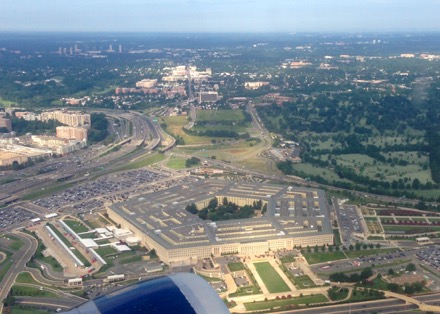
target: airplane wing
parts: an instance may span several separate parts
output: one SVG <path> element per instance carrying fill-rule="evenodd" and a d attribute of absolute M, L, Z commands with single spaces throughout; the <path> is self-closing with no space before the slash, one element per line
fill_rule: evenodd
<path fill-rule="evenodd" d="M 197 275 L 188 273 L 178 273 L 141 282 L 128 286 L 119 290 L 99 297 L 93 300 L 87 302 L 64 313 L 73 314 L 133 314 L 137 313 L 160 314 L 165 314 L 169 313 L 178 314 L 196 314 L 213 313 L 217 314 L 229 313 L 229 311 L 224 303 L 212 287 L 207 282 Z"/>

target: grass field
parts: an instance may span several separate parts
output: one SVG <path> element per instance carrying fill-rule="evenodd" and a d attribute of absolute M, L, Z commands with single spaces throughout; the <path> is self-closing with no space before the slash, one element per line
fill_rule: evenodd
<path fill-rule="evenodd" d="M 315 285 L 314 283 L 308 275 L 301 275 L 301 276 L 294 277 L 296 276 L 292 276 L 293 280 L 294 281 L 296 286 L 300 289 L 305 289 L 315 287 Z"/>
<path fill-rule="evenodd" d="M 346 257 L 342 251 L 335 251 L 333 252 L 324 252 L 310 253 L 304 252 L 303 255 L 306 259 L 309 264 L 314 264 L 321 263 L 338 260 L 345 259 Z"/>
<path fill-rule="evenodd" d="M 4 99 L 1 96 L 0 99 L 0 104 L 4 106 L 9 106 L 17 103 L 15 103 L 15 102 Z"/>
<path fill-rule="evenodd" d="M 49 312 L 45 311 L 39 310 L 32 307 L 20 305 L 15 305 L 12 309 L 10 313 L 13 314 L 46 314 Z"/>
<path fill-rule="evenodd" d="M 287 285 L 284 281 L 280 276 L 270 264 L 269 262 L 263 262 L 259 263 L 253 263 L 259 275 L 263 281 L 266 287 L 270 293 L 275 293 L 291 291 Z"/>
<path fill-rule="evenodd" d="M 8 271 L 12 265 L 11 261 L 9 259 L 1 263 L 0 270 L 0 282 L 1 282 Z"/>
<path fill-rule="evenodd" d="M 175 157 L 177 156 L 171 156 L 169 160 L 166 165 L 168 167 L 172 169 L 184 169 L 186 168 L 185 164 L 186 160 L 185 158 Z"/>
<path fill-rule="evenodd" d="M 245 269 L 244 264 L 240 262 L 235 262 L 231 263 L 228 263 L 228 268 L 231 272 L 243 270 Z"/>
<path fill-rule="evenodd" d="M 243 121 L 245 117 L 244 118 L 243 110 L 198 110 L 197 113 L 197 121 Z"/>
<path fill-rule="evenodd" d="M 37 191 L 32 192 L 22 197 L 23 200 L 34 200 L 48 196 L 60 191 L 67 189 L 73 186 L 75 184 L 71 183 L 68 183 L 64 184 L 57 184 L 53 186 L 45 188 L 40 189 Z"/>
<path fill-rule="evenodd" d="M 342 244 L 341 240 L 340 233 L 339 229 L 333 229 L 334 239 L 334 243 L 336 246 L 340 246 Z"/>
<path fill-rule="evenodd" d="M 133 256 L 119 260 L 119 264 L 123 265 L 131 263 L 138 262 L 142 261 L 142 256 L 138 255 L 135 255 Z"/>
<path fill-rule="evenodd" d="M 14 296 L 26 296 L 47 297 L 51 297 L 51 298 L 56 297 L 58 296 L 54 293 L 49 291 L 44 290 L 37 289 L 39 288 L 25 286 L 17 285 L 13 285 L 11 289 L 11 294 Z"/>
<path fill-rule="evenodd" d="M 19 273 L 16 279 L 16 283 L 37 284 L 38 284 L 38 282 L 34 280 L 30 273 L 26 272 L 22 272 L 20 273 Z"/>
<path fill-rule="evenodd" d="M 90 231 L 85 225 L 80 222 L 79 222 L 75 220 L 69 220 L 67 219 L 62 221 L 67 224 L 74 232 L 79 233 Z"/>
<path fill-rule="evenodd" d="M 333 171 L 326 167 L 320 167 L 314 166 L 308 163 L 298 163 L 300 164 L 295 164 L 293 167 L 295 170 L 304 172 L 307 175 L 320 176 L 324 178 L 329 181 L 333 181 L 334 180 L 344 182 L 349 182 L 348 180 L 344 179 L 340 179 L 338 175 Z"/>
<path fill-rule="evenodd" d="M 47 256 L 47 257 L 37 259 L 51 266 L 53 270 L 57 272 L 61 272 L 63 269 L 61 265 L 59 263 L 55 258 L 51 256 Z"/>
<path fill-rule="evenodd" d="M 281 258 L 280 259 L 283 264 L 286 263 L 295 262 L 295 256 L 293 255 L 287 255 Z"/>
<path fill-rule="evenodd" d="M 137 169 L 149 166 L 161 161 L 165 159 L 165 155 L 160 153 L 154 153 L 152 154 L 151 154 L 146 157 L 141 158 L 135 161 L 129 163 L 124 166 L 121 167 L 116 169 L 115 170 L 114 172 L 118 171 L 131 170 Z"/>
<path fill-rule="evenodd" d="M 288 305 L 305 305 L 317 303 L 324 303 L 329 301 L 325 296 L 321 294 L 310 296 L 305 296 L 297 298 L 284 299 L 276 300 L 261 301 L 257 302 L 243 303 L 247 311 L 258 311 L 267 309 L 276 308 Z"/>
<path fill-rule="evenodd" d="M 163 120 L 167 126 L 166 131 L 172 135 L 176 136 L 177 135 L 183 138 L 185 145 L 206 144 L 211 144 L 211 138 L 207 137 L 203 137 L 190 135 L 185 132 L 183 128 L 188 122 L 187 118 L 183 116 L 171 116 L 169 117 L 162 117 L 162 121 Z"/>
<path fill-rule="evenodd" d="M 111 254 L 117 253 L 117 249 L 116 251 L 112 246 L 107 246 L 103 247 L 100 247 L 97 249 L 94 250 L 101 256 L 104 257 Z"/>
<path fill-rule="evenodd" d="M 23 244 L 22 240 L 21 240 L 17 237 L 10 235 L 6 236 L 9 238 L 11 242 L 8 246 L 11 250 L 15 251 L 19 250 L 22 246 Z"/>

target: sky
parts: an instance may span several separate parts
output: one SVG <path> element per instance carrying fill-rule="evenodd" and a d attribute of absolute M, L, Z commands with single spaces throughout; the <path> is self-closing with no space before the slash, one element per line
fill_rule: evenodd
<path fill-rule="evenodd" d="M 203 33 L 282 32 L 351 32 L 424 31 L 440 31 L 440 0 L 228 0 L 0 0 L 0 32 L 21 31 L 90 32 L 190 32 Z"/>

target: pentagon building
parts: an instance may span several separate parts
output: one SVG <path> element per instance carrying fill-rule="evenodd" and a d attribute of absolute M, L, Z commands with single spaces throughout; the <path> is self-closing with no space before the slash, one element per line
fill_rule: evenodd
<path fill-rule="evenodd" d="M 259 255 L 271 250 L 273 251 L 298 247 L 333 244 L 333 236 L 325 193 L 320 190 L 263 184 L 241 183 L 226 181 L 203 180 L 186 185 L 178 186 L 152 193 L 124 202 L 111 205 L 107 210 L 109 217 L 124 228 L 130 230 L 141 240 L 141 244 L 150 249 L 154 249 L 162 261 L 171 265 L 194 265 L 198 259 L 225 254 Z M 207 206 L 210 200 L 216 196 L 220 205 L 224 197 L 239 206 L 250 205 L 259 200 L 268 206 L 263 217 L 212 222 L 203 220 L 185 210 L 186 205 L 194 203 L 199 210 Z"/>

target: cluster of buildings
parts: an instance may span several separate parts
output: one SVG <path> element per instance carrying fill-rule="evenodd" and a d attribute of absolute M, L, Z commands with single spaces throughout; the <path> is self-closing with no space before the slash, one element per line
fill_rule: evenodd
<path fill-rule="evenodd" d="M 187 96 L 187 90 L 186 83 L 189 78 L 194 84 L 200 84 L 211 79 L 212 75 L 212 71 L 209 68 L 204 71 L 198 71 L 196 67 L 192 66 L 188 67 L 184 66 L 177 66 L 175 67 L 168 67 L 163 69 L 163 75 L 160 81 L 157 79 L 146 79 L 136 82 L 135 87 L 118 87 L 114 90 L 116 95 L 127 94 L 133 94 L 135 93 L 147 95 L 164 95 L 168 100 L 179 96 L 183 97 Z M 218 93 L 214 91 L 208 90 L 198 93 L 199 101 L 212 102 L 216 102 L 218 99 Z"/>
<path fill-rule="evenodd" d="M 13 131 L 11 120 L 4 117 L 0 117 L 0 127 L 4 126 L 9 132 L 0 138 L 0 166 L 10 166 L 16 164 L 20 165 L 28 162 L 33 159 L 44 158 L 54 154 L 63 155 L 76 151 L 87 146 L 87 133 L 91 123 L 91 118 L 90 114 L 77 112 L 60 110 L 43 112 L 39 114 L 28 111 L 14 111 L 14 109 L 8 108 L 7 113 L 21 119 L 28 121 L 41 121 L 46 122 L 50 120 L 55 120 L 65 125 L 56 127 L 56 136 L 26 134 L 26 135 L 17 137 Z"/>
<path fill-rule="evenodd" d="M 333 244 L 333 236 L 325 193 L 320 190 L 261 184 L 208 180 L 201 180 L 190 185 L 175 186 L 169 189 L 151 193 L 124 202 L 111 205 L 106 209 L 109 217 L 124 228 L 131 231 L 135 237 L 140 239 L 141 245 L 154 249 L 162 261 L 171 265 L 195 265 L 199 259 L 227 254 L 260 255 L 268 252 L 309 246 Z M 185 206 L 194 203 L 199 211 L 208 205 L 210 199 L 217 198 L 220 204 L 226 196 L 228 201 L 241 206 L 254 204 L 260 201 L 268 210 L 264 213 L 258 213 L 255 218 L 221 221 L 205 221 L 185 210 Z"/>
<path fill-rule="evenodd" d="M 258 81 L 254 82 L 245 82 L 244 87 L 249 90 L 254 90 L 259 88 L 263 86 L 269 85 L 269 82 L 265 81 Z"/>
<path fill-rule="evenodd" d="M 135 93 L 147 95 L 164 95 L 167 99 L 171 99 L 179 96 L 186 97 L 186 88 L 184 82 L 165 83 L 167 82 L 158 83 L 157 79 L 143 79 L 143 80 L 136 82 L 136 87 L 117 87 L 115 90 L 116 95 L 125 94 L 131 94 Z"/>
<path fill-rule="evenodd" d="M 99 54 L 104 52 L 107 53 L 117 53 L 115 52 L 122 53 L 123 51 L 123 46 L 120 44 L 116 47 L 113 46 L 113 44 L 109 44 L 108 49 L 98 49 L 100 50 L 95 49 L 89 50 L 85 47 L 84 46 L 85 49 L 81 48 L 78 44 L 73 45 L 75 46 L 63 47 L 59 47 L 56 53 L 60 55 L 71 55 L 69 56 L 78 55 L 87 56 Z"/>

